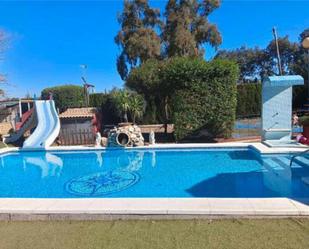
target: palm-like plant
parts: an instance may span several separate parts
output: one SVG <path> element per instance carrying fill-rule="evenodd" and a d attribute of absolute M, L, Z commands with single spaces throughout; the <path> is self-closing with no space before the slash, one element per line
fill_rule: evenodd
<path fill-rule="evenodd" d="M 142 96 L 137 94 L 132 94 L 130 98 L 129 110 L 132 118 L 133 123 L 135 124 L 136 120 L 136 118 L 139 118 L 143 116 L 145 109 L 145 104 L 144 100 Z"/>
<path fill-rule="evenodd" d="M 130 93 L 126 90 L 118 90 L 113 93 L 115 101 L 116 107 L 121 114 L 124 122 L 128 122 L 128 115 L 127 115 L 129 110 L 130 104 Z"/>

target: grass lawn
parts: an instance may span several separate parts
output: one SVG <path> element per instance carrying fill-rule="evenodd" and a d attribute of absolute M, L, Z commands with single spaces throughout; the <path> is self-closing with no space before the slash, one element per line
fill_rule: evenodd
<path fill-rule="evenodd" d="M 6 144 L 0 141 L 0 149 L 10 147 L 16 147 L 14 145 L 10 144 Z"/>
<path fill-rule="evenodd" d="M 298 248 L 309 248 L 309 219 L 226 219 L 222 220 L 177 220 L 145 221 L 139 220 L 117 221 L 57 221 L 43 222 L 35 221 L 23 222 L 19 221 L 9 222 L 0 221 L 0 249 L 20 248 L 25 249 L 42 249 L 49 248 L 56 249 L 69 248 L 76 249 L 81 248 L 86 249 L 99 248 L 110 249 L 119 248 L 123 249 L 132 248 L 140 248 L 145 249 L 160 248 L 164 249 L 175 248 L 179 249 L 202 248 L 255 249 L 262 248 L 269 249 Z"/>
<path fill-rule="evenodd" d="M 7 146 L 2 142 L 0 142 L 0 150 L 2 148 L 6 148 Z"/>

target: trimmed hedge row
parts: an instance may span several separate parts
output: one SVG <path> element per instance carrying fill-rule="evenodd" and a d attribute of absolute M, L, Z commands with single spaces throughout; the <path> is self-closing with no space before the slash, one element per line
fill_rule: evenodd
<path fill-rule="evenodd" d="M 261 100 L 262 84 L 242 84 L 237 86 L 237 117 L 244 117 L 257 116 L 261 115 Z"/>
<path fill-rule="evenodd" d="M 89 105 L 92 107 L 100 107 L 106 103 L 110 95 L 106 93 L 94 93 L 89 95 Z"/>
<path fill-rule="evenodd" d="M 71 107 L 81 107 L 85 106 L 84 91 L 83 87 L 75 85 L 62 85 L 64 86 L 59 86 L 48 88 L 43 89 L 41 93 L 41 98 L 44 99 L 48 99 L 50 93 L 54 94 L 53 95 L 53 99 L 55 100 L 55 104 L 56 106 L 61 112 Z"/>
<path fill-rule="evenodd" d="M 102 124 L 107 125 L 112 125 L 121 122 L 121 119 L 119 115 L 119 111 L 117 109 L 115 105 L 115 101 L 112 95 L 112 93 L 96 93 L 94 94 L 90 94 L 89 97 L 89 102 L 91 107 L 96 107 L 101 113 L 102 121 L 101 119 Z"/>
<path fill-rule="evenodd" d="M 157 119 L 163 116 L 164 122 L 171 122 L 175 124 L 175 135 L 179 141 L 199 129 L 204 128 L 214 137 L 222 136 L 229 137 L 232 131 L 235 119 L 236 107 L 236 98 L 237 92 L 236 83 L 239 71 L 237 66 L 234 62 L 222 60 L 215 60 L 211 62 L 207 62 L 200 58 L 173 58 L 168 60 L 160 62 L 146 62 L 142 66 L 131 71 L 127 81 L 126 86 L 144 95 L 148 105 L 155 105 L 156 115 Z"/>
<path fill-rule="evenodd" d="M 214 137 L 230 137 L 234 126 L 237 100 L 237 91 L 236 84 L 239 72 L 238 67 L 234 62 L 220 60 L 216 60 L 209 62 L 199 59 L 191 60 L 180 58 L 174 60 L 165 67 L 164 74 L 164 80 L 177 82 L 177 89 L 172 97 L 171 104 L 172 121 L 175 125 L 175 135 L 178 140 L 182 139 L 200 129 L 206 129 L 209 134 Z"/>
<path fill-rule="evenodd" d="M 262 84 L 261 83 L 257 84 L 242 84 L 237 86 L 237 117 L 242 118 L 240 117 L 261 116 L 261 108 Z M 306 101 L 307 95 L 306 86 L 293 86 L 293 109 L 303 108 L 303 106 Z"/>

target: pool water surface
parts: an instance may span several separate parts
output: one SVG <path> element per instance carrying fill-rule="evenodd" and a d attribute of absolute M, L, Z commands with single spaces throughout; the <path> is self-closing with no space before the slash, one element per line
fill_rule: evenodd
<path fill-rule="evenodd" d="M 284 154 L 261 156 L 257 155 L 253 150 L 245 148 L 235 149 L 155 149 L 111 150 L 93 151 L 17 152 L 0 155 L 0 197 L 29 198 L 70 198 L 113 197 L 117 198 L 122 197 L 228 197 L 239 198 L 272 197 L 309 198 L 309 165 L 296 160 L 290 168 L 289 163 L 292 155 Z"/>

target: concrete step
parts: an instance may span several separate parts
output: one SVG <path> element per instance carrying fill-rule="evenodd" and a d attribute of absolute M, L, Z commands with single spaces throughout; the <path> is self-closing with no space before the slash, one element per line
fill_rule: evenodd
<path fill-rule="evenodd" d="M 294 162 L 295 162 L 302 166 L 308 166 L 309 168 L 309 158 L 304 156 L 298 156 L 300 157 L 296 157 L 294 160 Z"/>

